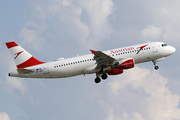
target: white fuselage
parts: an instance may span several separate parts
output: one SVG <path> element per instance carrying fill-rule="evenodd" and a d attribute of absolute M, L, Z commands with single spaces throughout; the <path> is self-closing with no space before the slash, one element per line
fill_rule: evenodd
<path fill-rule="evenodd" d="M 37 65 L 36 66 L 28 67 L 27 69 L 33 70 L 34 72 L 30 74 L 20 74 L 17 72 L 12 72 L 8 75 L 10 76 L 18 77 L 33 78 L 61 78 L 75 76 L 85 74 L 89 74 L 99 72 L 97 71 L 99 70 L 95 69 L 97 65 L 95 60 L 94 59 L 94 54 L 89 54 L 87 55 L 79 56 L 71 58 L 65 59 L 61 59 L 54 61 Z M 175 48 L 171 46 L 161 46 L 165 43 L 159 42 L 150 42 L 148 43 L 130 46 L 122 48 L 114 49 L 102 52 L 118 60 L 122 59 L 123 58 L 133 58 L 136 64 L 144 62 L 146 62 L 154 60 L 160 60 L 174 53 L 175 52 Z M 140 51 L 139 51 L 139 47 L 144 45 L 148 45 L 145 47 Z M 137 55 L 138 50 L 139 52 Z"/>

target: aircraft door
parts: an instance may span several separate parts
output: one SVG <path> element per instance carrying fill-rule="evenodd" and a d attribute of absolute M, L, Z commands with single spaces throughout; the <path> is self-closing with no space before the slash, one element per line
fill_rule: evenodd
<path fill-rule="evenodd" d="M 153 43 L 151 44 L 152 48 L 152 52 L 154 53 L 158 52 L 158 51 L 157 47 L 155 43 Z"/>
<path fill-rule="evenodd" d="M 48 65 L 46 64 L 43 65 L 44 69 L 44 74 L 49 74 L 49 72 Z"/>

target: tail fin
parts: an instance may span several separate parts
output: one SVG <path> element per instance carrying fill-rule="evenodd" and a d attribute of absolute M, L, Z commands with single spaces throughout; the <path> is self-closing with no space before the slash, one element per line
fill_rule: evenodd
<path fill-rule="evenodd" d="M 24 68 L 40 64 L 45 63 L 38 60 L 35 58 L 20 46 L 16 43 L 13 41 L 11 42 L 6 43 L 6 45 L 10 52 L 13 58 L 18 69 L 23 68 Z"/>

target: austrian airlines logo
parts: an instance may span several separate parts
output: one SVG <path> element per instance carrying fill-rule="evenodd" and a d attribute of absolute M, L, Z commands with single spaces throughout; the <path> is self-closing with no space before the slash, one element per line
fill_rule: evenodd
<path fill-rule="evenodd" d="M 15 59 L 24 51 L 22 51 L 14 54 L 17 56 L 13 59 Z"/>
<path fill-rule="evenodd" d="M 136 54 L 139 54 L 140 51 L 144 48 L 149 45 L 144 45 L 144 46 L 139 47 L 137 49 L 139 49 L 138 52 Z M 139 49 L 140 48 L 140 49 Z"/>

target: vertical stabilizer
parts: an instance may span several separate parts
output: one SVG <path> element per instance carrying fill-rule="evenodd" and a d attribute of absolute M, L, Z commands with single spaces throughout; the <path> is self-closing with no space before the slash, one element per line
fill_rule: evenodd
<path fill-rule="evenodd" d="M 45 63 L 38 60 L 35 58 L 20 46 L 16 43 L 13 41 L 11 42 L 6 43 L 6 45 L 10 52 L 13 58 L 18 69 L 23 68 L 24 68 L 40 64 Z"/>

